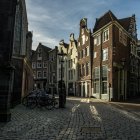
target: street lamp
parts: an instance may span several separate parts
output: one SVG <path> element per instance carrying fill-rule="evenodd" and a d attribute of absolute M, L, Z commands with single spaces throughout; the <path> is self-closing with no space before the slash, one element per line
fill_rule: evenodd
<path fill-rule="evenodd" d="M 64 87 L 65 89 L 65 87 L 63 79 L 63 64 L 64 62 L 63 57 L 66 56 L 66 52 L 65 54 L 62 49 L 61 47 L 61 52 L 57 54 L 60 56 L 61 56 L 61 79 L 58 84 L 59 88 L 60 88 L 59 93 L 59 108 L 64 108 L 65 107 L 66 99 L 66 95 Z"/>

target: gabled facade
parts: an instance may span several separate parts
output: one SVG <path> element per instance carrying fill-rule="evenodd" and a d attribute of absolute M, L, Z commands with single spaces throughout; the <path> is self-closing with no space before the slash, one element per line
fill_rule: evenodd
<path fill-rule="evenodd" d="M 67 92 L 67 95 L 72 96 L 76 96 L 77 94 L 76 84 L 78 76 L 77 71 L 77 62 L 78 58 L 77 47 L 77 42 L 74 37 L 74 36 L 73 32 L 71 35 L 70 33 L 70 40 L 68 49 L 67 60 L 66 68 L 67 68 L 67 90 L 66 88 Z"/>
<path fill-rule="evenodd" d="M 87 28 L 87 20 L 88 19 L 85 18 L 81 19 L 80 24 L 80 30 L 79 34 L 77 47 L 78 57 L 78 73 L 77 90 L 78 88 L 77 93 L 78 95 L 84 97 L 90 97 L 91 95 L 91 68 L 92 60 L 91 62 L 92 55 L 91 50 L 92 52 L 92 38 L 90 29 Z"/>
<path fill-rule="evenodd" d="M 37 47 L 35 52 L 33 53 L 32 58 L 32 67 L 34 74 L 34 88 L 41 89 L 48 89 L 49 75 L 48 77 L 49 65 L 49 51 L 52 49 L 48 47 L 47 47 L 40 43 L 39 43 L 38 47 Z"/>
<path fill-rule="evenodd" d="M 94 44 L 93 53 L 94 51 L 93 60 L 92 70 L 93 86 L 92 90 L 93 92 L 93 96 L 94 96 L 101 99 L 112 100 L 125 100 L 134 96 L 138 93 L 137 76 L 138 69 L 137 68 L 138 56 L 136 51 L 137 45 L 137 38 L 136 27 L 135 16 L 130 17 L 122 19 L 117 19 L 114 14 L 110 11 L 106 13 L 101 17 L 97 19 L 93 30 Z"/>

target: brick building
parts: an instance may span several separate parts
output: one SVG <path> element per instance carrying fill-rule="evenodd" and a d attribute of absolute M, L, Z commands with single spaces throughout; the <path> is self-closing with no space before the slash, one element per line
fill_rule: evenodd
<path fill-rule="evenodd" d="M 78 89 L 77 92 L 79 96 L 86 97 L 90 97 L 91 95 L 91 70 L 92 60 L 91 62 L 92 55 L 91 50 L 92 52 L 92 38 L 90 29 L 87 28 L 87 20 L 88 19 L 84 18 L 82 20 L 81 18 L 80 25 L 80 31 L 78 39 L 78 44 L 77 48 L 78 56 L 78 72 L 77 89 Z"/>
<path fill-rule="evenodd" d="M 47 47 L 40 43 L 39 42 L 38 48 L 37 46 L 36 51 L 33 51 L 32 58 L 32 67 L 34 74 L 34 88 L 42 89 L 47 88 L 48 88 L 49 77 L 48 74 L 49 64 L 48 66 L 49 58 L 49 50 L 50 52 L 51 48 Z"/>
<path fill-rule="evenodd" d="M 119 19 L 110 11 L 104 14 L 104 15 L 97 19 L 93 30 L 94 43 L 93 52 L 94 53 L 93 58 L 93 63 L 92 67 L 93 71 L 92 70 L 93 86 L 92 84 L 93 96 L 94 96 L 101 99 L 112 100 L 125 100 L 132 97 L 136 96 L 139 92 L 137 78 L 138 80 L 138 64 L 139 58 L 137 54 L 137 34 L 136 25 L 135 14 L 130 17 Z"/>

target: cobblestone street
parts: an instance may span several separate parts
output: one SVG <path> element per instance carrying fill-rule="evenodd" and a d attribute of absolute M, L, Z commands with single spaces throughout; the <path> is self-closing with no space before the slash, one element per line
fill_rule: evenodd
<path fill-rule="evenodd" d="M 140 117 L 130 112 L 123 110 L 102 102 L 98 100 L 94 99 L 76 98 L 72 97 L 67 99 L 67 103 L 66 108 L 62 109 L 56 109 L 50 110 L 35 108 L 37 109 L 30 109 L 23 107 L 25 106 L 20 105 L 15 108 L 11 110 L 12 114 L 12 121 L 5 124 L 0 122 L 0 140 L 140 140 Z"/>

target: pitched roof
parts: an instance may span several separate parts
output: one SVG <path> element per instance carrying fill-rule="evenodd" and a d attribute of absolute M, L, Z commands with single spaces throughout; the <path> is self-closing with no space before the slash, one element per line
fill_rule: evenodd
<path fill-rule="evenodd" d="M 53 50 L 52 49 L 44 45 L 40 44 L 38 45 L 41 45 L 42 49 L 46 52 L 51 51 L 49 50 Z"/>
<path fill-rule="evenodd" d="M 128 18 L 119 19 L 119 20 L 120 23 L 127 32 L 129 29 L 130 24 L 131 20 L 132 17 L 128 17 Z"/>
<path fill-rule="evenodd" d="M 117 21 L 127 32 L 129 29 L 129 28 L 131 20 L 132 17 L 123 18 L 121 19 L 117 19 L 117 18 L 110 10 L 107 12 L 102 16 L 98 19 L 96 19 L 96 22 L 94 27 L 93 32 L 95 32 L 107 24 L 112 21 Z"/>
<path fill-rule="evenodd" d="M 37 51 L 38 47 L 40 47 L 42 48 L 44 52 L 49 53 L 50 49 L 51 51 L 52 49 L 46 46 L 42 45 L 42 43 L 39 43 L 39 44 L 37 48 L 35 49 L 37 50 L 32 50 L 32 59 L 35 58 L 35 57 L 37 53 Z"/>
<path fill-rule="evenodd" d="M 93 31 L 94 32 L 95 32 L 110 22 L 115 20 L 118 21 L 118 20 L 114 14 L 109 10 L 108 12 L 107 12 L 102 16 L 98 19 L 96 19 L 95 25 Z"/>

